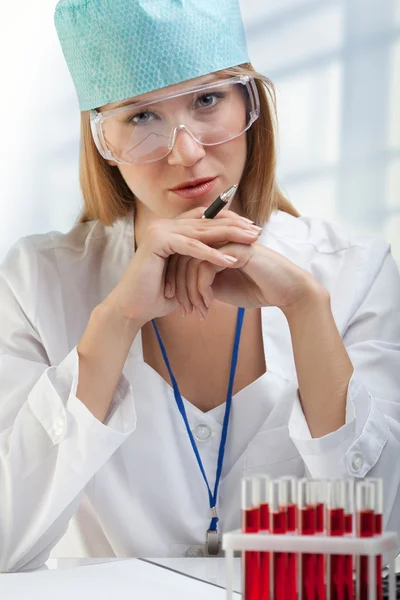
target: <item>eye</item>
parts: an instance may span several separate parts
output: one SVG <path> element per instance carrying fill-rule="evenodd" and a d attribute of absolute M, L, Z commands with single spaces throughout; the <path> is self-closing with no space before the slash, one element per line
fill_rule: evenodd
<path fill-rule="evenodd" d="M 128 116 L 126 119 L 127 124 L 128 123 L 133 123 L 139 125 L 143 125 L 147 124 L 156 118 L 155 114 L 148 111 L 144 111 L 146 112 L 143 112 Z"/>
<path fill-rule="evenodd" d="M 224 98 L 224 94 L 222 93 L 213 92 L 213 93 L 204 94 L 198 98 L 197 102 L 201 108 L 205 108 L 215 106 L 218 102 L 220 99 Z"/>

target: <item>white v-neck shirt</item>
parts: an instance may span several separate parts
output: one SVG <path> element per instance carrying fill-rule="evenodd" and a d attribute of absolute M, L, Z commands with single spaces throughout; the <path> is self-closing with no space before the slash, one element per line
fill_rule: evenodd
<path fill-rule="evenodd" d="M 162 557 L 201 554 L 210 520 L 208 494 L 170 385 L 144 362 L 140 331 L 130 350 L 106 422 L 100 423 L 77 397 L 78 363 L 76 347 L 86 327 L 92 310 L 116 286 L 134 253 L 134 222 L 130 215 L 108 228 L 97 222 L 76 225 L 67 235 L 55 232 L 21 239 L 10 251 L 0 270 L 0 571 L 38 568 L 51 556 Z M 240 478 L 261 472 L 274 477 L 285 475 L 323 477 L 383 477 L 385 484 L 384 526 L 392 530 L 400 530 L 400 276 L 387 244 L 368 238 L 350 238 L 337 226 L 315 218 L 296 218 L 278 211 L 265 226 L 259 241 L 311 272 L 329 290 L 334 318 L 355 369 L 348 390 L 345 426 L 320 439 L 312 439 L 298 399 L 296 371 L 287 320 L 278 308 L 262 308 L 262 326 L 267 372 L 233 397 L 231 418 L 217 506 L 220 532 L 240 527 Z M 183 400 L 211 488 L 214 484 L 225 404 L 205 413 Z"/>

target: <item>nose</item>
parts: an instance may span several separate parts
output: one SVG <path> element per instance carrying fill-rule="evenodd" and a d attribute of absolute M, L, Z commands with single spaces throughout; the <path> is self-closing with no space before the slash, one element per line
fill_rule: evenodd
<path fill-rule="evenodd" d="M 205 150 L 203 146 L 195 140 L 191 134 L 184 128 L 179 128 L 176 133 L 173 147 L 167 158 L 170 165 L 181 165 L 186 167 L 190 167 L 197 163 L 202 158 L 205 156 Z"/>

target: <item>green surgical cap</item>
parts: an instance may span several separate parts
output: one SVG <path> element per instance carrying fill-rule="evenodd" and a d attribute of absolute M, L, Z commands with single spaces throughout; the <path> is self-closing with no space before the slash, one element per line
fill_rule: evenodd
<path fill-rule="evenodd" d="M 243 25 L 238 0 L 61 0 L 55 8 L 55 24 L 60 41 L 77 93 L 80 107 L 82 111 L 119 101 L 249 61 Z"/>

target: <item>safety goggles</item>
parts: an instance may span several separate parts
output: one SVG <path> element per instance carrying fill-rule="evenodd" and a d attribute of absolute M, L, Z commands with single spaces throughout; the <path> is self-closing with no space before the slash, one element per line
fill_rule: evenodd
<path fill-rule="evenodd" d="M 260 108 L 257 90 L 254 80 L 246 75 L 221 80 L 184 90 L 178 93 L 164 95 L 150 101 L 133 102 L 128 105 L 105 111 L 92 110 L 90 114 L 91 129 L 95 143 L 101 155 L 106 159 L 125 164 L 144 164 L 154 162 L 167 156 L 171 151 L 179 132 L 184 131 L 200 144 L 204 146 L 212 146 L 231 141 L 247 131 L 258 117 Z"/>

